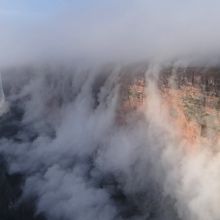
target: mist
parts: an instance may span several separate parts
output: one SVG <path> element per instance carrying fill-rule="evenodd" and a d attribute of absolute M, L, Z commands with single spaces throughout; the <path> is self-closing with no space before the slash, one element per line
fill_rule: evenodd
<path fill-rule="evenodd" d="M 52 10 L 36 14 L 19 11 L 15 12 L 11 12 L 15 16 L 10 16 L 10 11 L 7 12 L 8 14 L 1 13 L 1 36 L 0 40 L 1 56 L 1 66 L 34 62 L 65 61 L 65 60 L 87 62 L 94 63 L 123 62 L 127 63 L 141 61 L 158 62 L 182 60 L 185 62 L 209 62 L 214 63 L 218 62 L 219 56 L 219 45 L 218 40 L 220 34 L 218 30 L 219 19 L 218 10 L 219 5 L 218 1 L 213 0 L 208 2 L 195 0 L 183 2 L 178 2 L 171 0 L 164 2 L 159 0 L 155 1 L 146 1 L 140 0 L 134 1 L 120 1 L 103 2 L 95 1 L 91 3 L 82 0 L 82 3 L 74 2 L 65 2 L 60 9 Z"/>
<path fill-rule="evenodd" d="M 125 121 L 121 124 L 117 119 L 119 113 L 121 76 L 126 72 L 126 68 L 118 67 L 100 69 L 58 68 L 35 69 L 30 72 L 22 68 L 20 72 L 14 70 L 9 74 L 4 75 L 5 89 L 7 100 L 11 105 L 11 111 L 17 112 L 22 111 L 22 117 L 18 124 L 18 131 L 13 134 L 2 134 L 0 151 L 7 161 L 9 174 L 20 173 L 25 176 L 21 201 L 33 198 L 36 204 L 36 214 L 43 214 L 48 219 L 172 219 L 193 219 L 204 220 L 218 219 L 220 214 L 218 209 L 219 197 L 217 193 L 219 186 L 219 181 L 218 142 L 215 147 L 199 143 L 189 143 L 179 136 L 179 128 L 170 122 L 157 85 L 157 76 L 162 69 L 158 66 L 143 67 L 147 86 L 145 92 L 147 96 L 146 102 L 139 113 L 135 111 L 124 117 Z M 8 123 L 14 123 L 16 116 L 9 116 Z M 136 67 L 132 70 L 132 74 L 136 74 L 140 69 Z M 199 150 L 188 150 L 194 148 Z M 17 205 L 21 202 L 17 201 Z"/>
<path fill-rule="evenodd" d="M 158 0 L 114 1 L 100 1 L 78 3 L 74 1 L 66 2 L 55 10 L 33 13 L 21 10 L 0 10 L 0 64 L 3 104 L 0 109 L 0 156 L 4 159 L 8 175 L 21 175 L 23 179 L 21 186 L 21 194 L 17 200 L 10 204 L 9 210 L 13 210 L 25 201 L 33 204 L 35 217 L 50 220 L 146 220 L 216 220 L 220 218 L 219 204 L 220 174 L 219 150 L 220 140 L 208 141 L 200 136 L 193 142 L 185 137 L 188 129 L 183 130 L 170 117 L 168 102 L 162 89 L 160 76 L 168 68 L 178 76 L 178 67 L 183 68 L 187 73 L 187 68 L 193 66 L 206 68 L 219 66 L 220 46 L 219 42 L 220 34 L 218 27 L 220 20 L 218 9 L 220 5 L 218 1 L 199 1 L 195 0 L 182 2 L 171 0 L 165 2 Z M 126 98 L 133 95 L 144 101 L 137 104 L 132 98 L 128 105 Z M 173 85 L 172 77 L 168 80 L 177 94 L 179 86 Z M 128 88 L 133 86 L 138 90 L 138 94 L 133 94 Z"/>

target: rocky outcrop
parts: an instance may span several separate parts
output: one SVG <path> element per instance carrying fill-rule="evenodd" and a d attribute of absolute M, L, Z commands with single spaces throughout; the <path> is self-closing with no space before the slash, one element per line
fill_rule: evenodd
<path fill-rule="evenodd" d="M 168 67 L 161 70 L 157 79 L 157 85 L 162 104 L 163 111 L 167 111 L 169 119 L 173 126 L 180 130 L 182 137 L 191 143 L 193 143 L 201 139 L 207 139 L 210 141 L 215 142 L 219 141 L 220 133 L 220 69 L 218 68 L 200 68 L 194 67 L 182 68 L 172 68 Z M 147 80 L 149 76 L 143 72 L 138 74 L 130 76 L 125 75 L 122 79 L 120 97 L 119 111 L 118 116 L 120 122 L 126 121 L 127 115 L 134 111 L 139 112 L 146 101 L 148 94 L 146 94 Z"/>

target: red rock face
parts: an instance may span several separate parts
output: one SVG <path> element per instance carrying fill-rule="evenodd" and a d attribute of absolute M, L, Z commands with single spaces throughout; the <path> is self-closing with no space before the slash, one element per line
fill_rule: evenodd
<path fill-rule="evenodd" d="M 119 102 L 119 106 L 117 110 L 118 111 L 117 116 L 117 122 L 120 124 L 126 123 L 126 120 L 128 116 L 133 114 L 134 113 L 140 113 L 140 110 L 143 106 L 146 97 L 145 96 L 145 79 L 143 74 L 138 74 L 140 75 L 131 76 L 125 75 L 121 77 L 121 80 L 120 85 L 121 85 L 120 89 Z"/>
<path fill-rule="evenodd" d="M 160 99 L 160 105 L 161 111 L 166 113 L 167 120 L 175 130 L 177 135 L 191 145 L 196 146 L 198 142 L 205 141 L 215 143 L 219 141 L 220 135 L 220 115 L 219 111 L 220 107 L 220 69 L 214 68 L 205 69 L 203 68 L 185 68 L 187 69 L 180 68 L 176 69 L 168 68 L 161 71 L 157 81 L 158 95 Z M 117 122 L 121 124 L 125 123 L 129 115 L 134 114 L 140 115 L 144 113 L 144 109 L 148 108 L 149 103 L 148 102 L 149 95 L 147 91 L 148 85 L 148 76 L 145 77 L 144 73 L 126 76 L 125 74 L 121 79 L 121 85 L 117 118 Z"/>

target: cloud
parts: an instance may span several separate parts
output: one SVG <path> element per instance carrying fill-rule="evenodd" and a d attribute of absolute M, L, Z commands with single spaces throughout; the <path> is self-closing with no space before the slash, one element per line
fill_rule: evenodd
<path fill-rule="evenodd" d="M 117 219 L 123 219 L 140 220 L 148 218 L 157 220 L 164 219 L 211 220 L 219 218 L 220 214 L 218 206 L 220 198 L 217 193 L 219 188 L 219 152 L 204 143 L 199 145 L 196 153 L 185 152 L 194 146 L 189 145 L 177 135 L 178 129 L 170 123 L 157 86 L 156 76 L 160 71 L 162 67 L 153 65 L 146 67 L 146 105 L 142 111 L 142 118 L 135 113 L 131 114 L 125 124 L 118 123 L 117 118 L 120 96 L 120 77 L 128 68 L 134 75 L 140 71 L 139 67 L 121 67 L 83 68 L 66 66 L 62 67 L 55 65 L 30 69 L 13 70 L 4 76 L 7 98 L 11 105 L 12 116 L 8 120 L 8 125 L 19 127 L 17 133 L 0 139 L 0 152 L 7 160 L 9 173 L 20 173 L 24 175 L 25 180 L 22 199 L 36 197 L 36 213 L 42 213 L 49 219 L 104 219 L 108 220 Z M 20 107 L 24 113 L 20 122 L 16 115 Z"/>
<path fill-rule="evenodd" d="M 1 37 L 0 41 L 2 66 L 8 63 L 12 63 L 38 61 L 53 59 L 60 60 L 89 60 L 103 62 L 119 61 L 160 60 L 186 59 L 191 60 L 209 60 L 218 59 L 219 55 L 218 39 L 220 34 L 217 28 L 220 19 L 217 10 L 219 3 L 213 0 L 208 2 L 195 0 L 178 3 L 172 0 L 165 2 L 159 0 L 155 1 L 150 0 L 146 1 L 139 0 L 134 2 L 130 1 L 112 1 L 111 4 L 105 2 L 101 3 L 95 2 L 90 7 L 86 7 L 87 3 L 82 4 L 70 3 L 59 12 L 56 10 L 52 13 L 48 12 L 48 16 L 37 19 L 37 14 L 35 20 L 27 22 L 19 21 L 12 23 L 8 21 L 4 21 L 1 26 Z M 82 13 L 77 12 L 81 9 Z"/>
<path fill-rule="evenodd" d="M 11 85 L 7 92 L 7 99 L 14 103 L 22 103 L 24 113 L 17 136 L 6 139 L 1 138 L 1 153 L 8 159 L 9 169 L 11 173 L 17 172 L 25 174 L 25 182 L 23 194 L 23 199 L 33 196 L 37 198 L 37 212 L 44 213 L 48 219 L 124 219 L 142 219 L 154 211 L 158 220 L 164 216 L 171 218 L 175 210 L 170 214 L 166 212 L 166 206 L 160 200 L 163 196 L 158 176 L 164 176 L 160 165 L 153 162 L 156 157 L 160 156 L 161 140 L 155 141 L 156 130 L 148 131 L 147 124 L 138 121 L 125 127 L 115 124 L 118 102 L 119 76 L 121 72 L 117 69 L 107 70 L 92 70 L 86 71 L 73 69 L 69 71 L 56 68 L 52 71 L 48 70 L 34 71 L 27 75 L 24 71 L 13 73 L 21 79 L 15 84 L 13 75 L 7 74 L 4 83 Z M 155 169 L 159 171 L 155 177 L 154 173 Z M 11 118 L 8 123 L 16 119 Z"/>
<path fill-rule="evenodd" d="M 218 1 L 186 1 L 181 3 L 171 0 L 165 3 L 161 1 L 138 1 L 103 2 L 88 9 L 85 5 L 82 13 L 77 12 L 79 6 L 67 8 L 58 14 L 52 14 L 43 20 L 24 22 L 1 21 L 0 52 L 1 67 L 5 67 L 3 77 L 6 96 L 11 105 L 8 124 L 19 128 L 12 137 L 0 138 L 0 152 L 7 160 L 9 171 L 13 173 L 22 173 L 25 177 L 22 200 L 32 196 L 36 198 L 36 211 L 43 214 L 49 219 L 75 219 L 79 220 L 94 219 L 116 220 L 127 219 L 136 220 L 149 219 L 162 220 L 167 219 L 208 220 L 219 219 L 220 214 L 217 205 L 220 199 L 217 193 L 219 186 L 219 157 L 219 152 L 214 155 L 212 150 L 202 145 L 197 155 L 188 155 L 184 150 L 187 146 L 175 136 L 176 129 L 170 125 L 166 112 L 162 107 L 160 94 L 155 80 L 162 67 L 157 63 L 171 61 L 202 61 L 206 63 L 217 62 L 219 46 L 218 41 L 220 34 L 217 29 L 220 18 L 217 11 Z M 147 107 L 142 111 L 143 120 L 139 120 L 134 112 L 125 125 L 119 125 L 116 120 L 120 98 L 121 75 L 129 69 L 134 75 L 140 72 L 138 68 L 120 65 L 98 66 L 95 64 L 132 62 L 145 61 L 151 65 L 145 66 L 147 86 Z M 18 68 L 21 64 L 30 64 L 23 68 Z"/>

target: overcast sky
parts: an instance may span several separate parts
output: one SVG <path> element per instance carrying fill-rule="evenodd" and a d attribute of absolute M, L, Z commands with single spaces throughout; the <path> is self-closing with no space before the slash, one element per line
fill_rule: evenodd
<path fill-rule="evenodd" d="M 114 60 L 146 60 L 150 59 L 157 60 L 174 58 L 179 57 L 209 57 L 216 58 L 220 50 L 220 32 L 219 28 L 220 18 L 219 13 L 220 3 L 216 0 L 204 1 L 206 0 L 188 0 L 184 1 L 172 0 L 162 1 L 164 0 L 112 0 L 110 1 L 104 0 L 7 0 L 1 0 L 0 5 L 0 65 L 10 65 L 14 63 L 51 59 L 55 57 L 64 59 L 83 58 L 109 61 Z"/>

